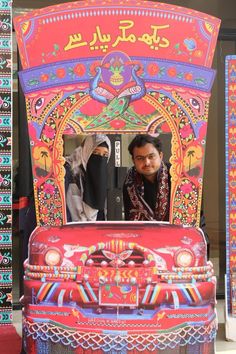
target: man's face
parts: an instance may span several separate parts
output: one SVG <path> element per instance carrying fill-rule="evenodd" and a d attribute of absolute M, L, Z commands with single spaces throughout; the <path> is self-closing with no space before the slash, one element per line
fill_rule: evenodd
<path fill-rule="evenodd" d="M 135 147 L 133 150 L 133 161 L 137 172 L 143 175 L 149 180 L 154 181 L 154 180 L 159 169 L 160 168 L 163 156 L 163 152 L 159 153 L 157 149 L 150 143 L 148 143 L 142 147 Z"/>

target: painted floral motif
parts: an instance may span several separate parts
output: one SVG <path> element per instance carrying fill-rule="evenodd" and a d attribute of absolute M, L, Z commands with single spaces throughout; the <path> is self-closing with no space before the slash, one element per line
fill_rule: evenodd
<path fill-rule="evenodd" d="M 62 223 L 62 212 L 61 208 L 62 206 L 60 201 L 60 197 L 59 193 L 58 188 L 53 179 L 49 179 L 43 183 L 42 183 L 39 189 L 39 217 L 41 225 L 61 225 Z M 52 207 L 55 206 L 54 208 Z M 53 213 L 52 211 L 53 208 Z"/>
<path fill-rule="evenodd" d="M 80 63 L 76 65 L 73 69 L 73 73 L 78 76 L 81 77 L 85 75 L 86 71 L 86 69 L 84 65 Z"/>
<path fill-rule="evenodd" d="M 178 54 L 179 56 L 184 55 L 188 56 L 189 63 L 190 62 L 194 61 L 194 58 L 198 59 L 204 56 L 203 50 L 198 48 L 198 45 L 195 39 L 193 38 L 185 38 L 182 43 L 176 43 L 174 46 L 174 48 L 177 56 Z"/>
<path fill-rule="evenodd" d="M 188 117 L 185 114 L 181 119 L 179 123 L 179 128 L 180 136 L 182 139 L 183 144 L 189 144 L 189 142 L 193 140 L 195 135 L 192 127 L 190 124 Z"/>
<path fill-rule="evenodd" d="M 188 179 L 184 178 L 179 186 L 177 191 L 173 209 L 174 213 L 174 217 L 173 219 L 174 223 L 179 224 L 183 224 L 191 226 L 196 226 L 196 214 L 198 206 L 198 190 L 196 185 Z"/>

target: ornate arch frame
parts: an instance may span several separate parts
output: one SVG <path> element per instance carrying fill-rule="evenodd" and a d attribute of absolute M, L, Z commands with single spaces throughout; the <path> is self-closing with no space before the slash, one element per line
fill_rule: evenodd
<path fill-rule="evenodd" d="M 65 216 L 63 138 L 64 133 L 77 133 L 90 134 L 99 132 L 124 134 L 148 132 L 154 134 L 161 132 L 172 131 L 172 141 L 171 174 L 172 180 L 170 222 L 198 226 L 200 216 L 201 198 L 209 100 L 215 73 L 210 69 L 216 43 L 220 20 L 193 10 L 155 2 L 140 2 L 135 0 L 115 1 L 102 1 L 95 1 L 67 3 L 42 9 L 14 19 L 15 27 L 23 70 L 20 74 L 21 84 L 25 95 L 32 156 L 37 219 L 38 225 L 62 225 L 67 221 Z M 103 65 L 108 70 L 114 61 L 112 57 L 114 53 L 123 60 L 125 73 L 123 84 L 116 85 L 107 74 L 100 81 L 97 76 Z M 111 112 L 110 107 L 122 97 L 123 110 L 108 122 L 97 122 L 103 113 Z M 106 101 L 96 95 L 106 90 Z"/>
<path fill-rule="evenodd" d="M 25 95 L 32 156 L 37 220 L 38 225 L 60 225 L 66 223 L 64 190 L 63 147 L 62 135 L 80 133 L 87 134 L 100 133 L 113 134 L 172 132 L 171 176 L 172 180 L 171 194 L 170 223 L 198 226 L 200 217 L 203 173 L 209 99 L 215 72 L 210 69 L 219 28 L 220 21 L 208 15 L 184 8 L 160 3 L 131 1 L 119 2 L 78 2 L 62 4 L 38 10 L 14 19 L 15 26 L 23 70 L 20 74 L 21 85 Z M 49 36 L 45 42 L 45 32 Z M 63 27 L 63 33 L 59 30 Z"/>

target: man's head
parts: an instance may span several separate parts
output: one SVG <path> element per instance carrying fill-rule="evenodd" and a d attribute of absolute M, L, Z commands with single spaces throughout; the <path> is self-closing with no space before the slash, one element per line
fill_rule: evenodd
<path fill-rule="evenodd" d="M 157 173 L 160 168 L 163 156 L 161 143 L 159 139 L 150 135 L 137 135 L 131 142 L 128 147 L 128 149 L 131 155 L 136 169 L 138 173 L 142 174 L 145 178 L 153 182 L 155 180 Z"/>

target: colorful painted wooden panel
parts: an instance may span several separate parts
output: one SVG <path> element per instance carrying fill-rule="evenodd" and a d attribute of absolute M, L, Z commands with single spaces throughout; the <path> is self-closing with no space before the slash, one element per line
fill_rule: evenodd
<path fill-rule="evenodd" d="M 12 322 L 12 245 L 11 222 L 11 217 L 12 213 L 11 209 L 12 205 L 11 194 L 11 135 L 11 109 L 12 105 L 11 90 L 11 33 L 12 29 L 11 22 L 10 2 L 6 1 L 1 1 L 0 4 L 0 324 L 5 325 Z"/>
<path fill-rule="evenodd" d="M 80 2 L 68 3 L 37 10 L 14 20 L 23 69 L 20 78 L 26 101 L 33 167 L 37 219 L 39 227 L 32 234 L 29 245 L 29 257 L 25 265 L 23 325 L 26 351 L 31 354 L 52 351 L 76 353 L 126 352 L 131 353 L 159 351 L 164 353 L 187 351 L 213 353 L 217 322 L 215 312 L 215 279 L 212 266 L 206 259 L 206 244 L 202 233 L 194 227 L 199 222 L 209 99 L 215 73 L 210 69 L 219 27 L 219 20 L 192 10 L 154 2 L 131 1 Z M 174 224 L 184 224 L 192 227 L 155 223 L 92 223 L 66 225 L 65 209 L 63 139 L 63 134 L 89 134 L 98 133 L 148 133 L 172 132 L 171 177 L 172 175 L 170 221 Z"/>
<path fill-rule="evenodd" d="M 50 353 L 57 349 L 57 353 L 84 354 L 120 353 L 134 354 L 143 353 L 160 353 L 164 354 L 199 353 L 213 354 L 217 325 L 215 301 L 216 280 L 214 276 L 212 264 L 206 260 L 206 245 L 202 232 L 194 228 L 159 223 L 125 222 L 91 222 L 66 225 L 61 227 L 39 227 L 33 232 L 29 244 L 29 257 L 25 263 L 24 300 L 24 328 L 25 346 L 27 354 Z"/>
<path fill-rule="evenodd" d="M 236 215 L 236 152 L 235 146 L 236 142 L 235 138 L 236 136 L 236 98 L 235 94 L 236 88 L 236 56 L 227 56 L 226 59 L 226 235 L 227 269 L 227 284 L 228 310 L 231 315 L 236 316 L 236 225 L 235 221 Z"/>
<path fill-rule="evenodd" d="M 154 2 L 118 1 L 110 2 L 80 2 L 68 3 L 37 10 L 24 16 L 18 17 L 14 21 L 22 64 L 24 69 L 20 74 L 21 85 L 25 93 L 32 155 L 37 219 L 39 225 L 60 225 L 66 223 L 64 187 L 63 148 L 63 134 L 118 133 L 152 133 L 172 131 L 172 147 L 171 170 L 172 180 L 170 221 L 176 224 L 198 225 L 200 216 L 203 172 L 203 164 L 205 149 L 209 99 L 215 73 L 210 69 L 219 27 L 220 20 L 192 10 Z"/>

